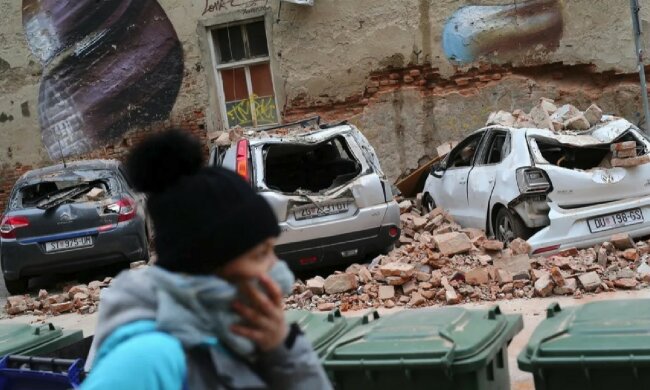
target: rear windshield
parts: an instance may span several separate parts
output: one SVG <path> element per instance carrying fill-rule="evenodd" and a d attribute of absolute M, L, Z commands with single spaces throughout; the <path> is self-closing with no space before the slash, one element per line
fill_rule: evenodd
<path fill-rule="evenodd" d="M 85 170 L 81 171 L 63 172 L 57 174 L 51 174 L 38 181 L 32 181 L 19 187 L 15 192 L 10 203 L 10 209 L 30 208 L 34 207 L 45 209 L 64 203 L 99 201 L 110 197 L 119 192 L 119 183 L 113 172 L 108 170 Z"/>
<path fill-rule="evenodd" d="M 286 193 L 292 193 L 300 191 L 318 192 L 342 185 L 350 181 L 359 175 L 361 171 L 361 165 L 350 150 L 344 137 L 340 136 L 317 144 L 292 144 L 286 143 L 270 144 L 265 147 L 265 183 L 271 189 Z"/>

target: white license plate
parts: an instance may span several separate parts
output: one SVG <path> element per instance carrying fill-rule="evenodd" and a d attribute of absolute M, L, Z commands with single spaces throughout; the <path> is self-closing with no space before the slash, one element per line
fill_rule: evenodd
<path fill-rule="evenodd" d="M 589 219 L 588 223 L 590 230 L 592 233 L 614 229 L 620 227 L 643 223 L 644 221 L 644 217 L 641 209 L 637 208 Z"/>
<path fill-rule="evenodd" d="M 62 251 L 80 248 L 89 247 L 93 245 L 92 236 L 83 236 L 85 237 L 80 237 L 68 239 L 53 241 L 45 243 L 45 251 L 49 253 L 49 252 L 53 252 Z"/>
<path fill-rule="evenodd" d="M 294 209 L 294 216 L 296 220 L 303 220 L 322 217 L 326 216 L 339 214 L 348 212 L 350 205 L 351 201 L 346 200 L 346 201 L 335 202 L 317 206 L 314 205 L 304 206 Z"/>

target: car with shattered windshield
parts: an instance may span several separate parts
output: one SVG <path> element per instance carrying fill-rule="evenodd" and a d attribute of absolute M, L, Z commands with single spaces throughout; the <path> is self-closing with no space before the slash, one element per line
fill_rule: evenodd
<path fill-rule="evenodd" d="M 367 256 L 388 252 L 400 235 L 399 206 L 393 198 L 392 189 L 381 168 L 374 150 L 367 140 L 355 126 L 344 122 L 336 124 L 320 124 L 320 118 L 311 118 L 303 121 L 257 130 L 236 129 L 223 133 L 216 141 L 211 151 L 210 162 L 211 166 L 222 166 L 237 172 L 270 203 L 279 221 L 281 232 L 276 249 L 277 254 L 296 270 L 355 261 Z"/>
<path fill-rule="evenodd" d="M 549 254 L 573 247 L 587 247 L 607 240 L 616 233 L 627 233 L 633 237 L 650 235 L 650 142 L 644 133 L 625 119 L 604 115 L 598 124 L 583 131 L 556 131 L 538 128 L 518 128 L 496 125 L 488 126 L 474 132 L 461 142 L 440 162 L 434 165 L 426 182 L 423 195 L 423 204 L 429 209 L 440 207 L 446 210 L 463 226 L 484 229 L 505 243 L 517 238 L 527 239 L 533 254 Z"/>
<path fill-rule="evenodd" d="M 111 160 L 86 160 L 57 165 L 28 172 L 17 181 L 10 195 L 7 210 L 1 218 L 0 229 L 0 260 L 4 279 L 9 293 L 16 294 L 24 292 L 31 277 L 60 272 L 71 272 L 113 263 L 127 263 L 148 258 L 150 233 L 145 212 L 145 198 L 131 189 L 126 176 L 119 162 Z"/>

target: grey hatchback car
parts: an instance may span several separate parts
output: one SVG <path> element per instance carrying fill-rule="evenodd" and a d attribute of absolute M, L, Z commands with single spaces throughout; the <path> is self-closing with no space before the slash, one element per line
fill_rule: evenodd
<path fill-rule="evenodd" d="M 260 130 L 232 131 L 222 134 L 211 150 L 210 165 L 224 167 L 235 171 L 251 184 L 254 189 L 268 201 L 277 216 L 282 233 L 277 242 L 276 253 L 296 271 L 356 261 L 389 251 L 400 235 L 400 213 L 398 204 L 393 198 L 392 188 L 381 168 L 374 150 L 363 134 L 354 126 L 345 122 L 334 124 L 321 124 L 317 117 L 298 122 L 271 127 Z"/>
<path fill-rule="evenodd" d="M 0 264 L 7 289 L 13 294 L 23 293 L 27 288 L 30 277 L 59 272 L 71 272 L 113 263 L 125 263 L 148 258 L 150 232 L 145 211 L 145 197 L 131 189 L 126 176 L 119 162 L 112 160 L 86 160 L 57 165 L 28 172 L 17 181 L 10 195 L 7 209 L 0 221 Z"/>

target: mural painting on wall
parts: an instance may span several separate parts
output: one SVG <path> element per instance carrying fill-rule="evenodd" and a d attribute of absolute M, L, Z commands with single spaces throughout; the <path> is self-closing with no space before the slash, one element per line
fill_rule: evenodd
<path fill-rule="evenodd" d="M 156 0 L 23 0 L 23 26 L 31 50 L 40 60 L 44 68 L 39 93 L 39 117 L 43 141 L 52 159 L 88 152 L 117 138 L 135 125 L 145 125 L 168 117 L 179 91 L 183 75 L 183 50 L 176 33 L 169 19 Z"/>
<path fill-rule="evenodd" d="M 481 60 L 504 62 L 515 60 L 525 60 L 528 53 L 532 55 L 542 47 L 548 52 L 555 50 L 559 45 L 563 30 L 562 0 L 530 0 L 501 5 L 472 5 L 461 7 L 446 22 L 443 32 L 443 47 L 445 54 L 449 60 L 460 64 L 475 62 Z"/>

